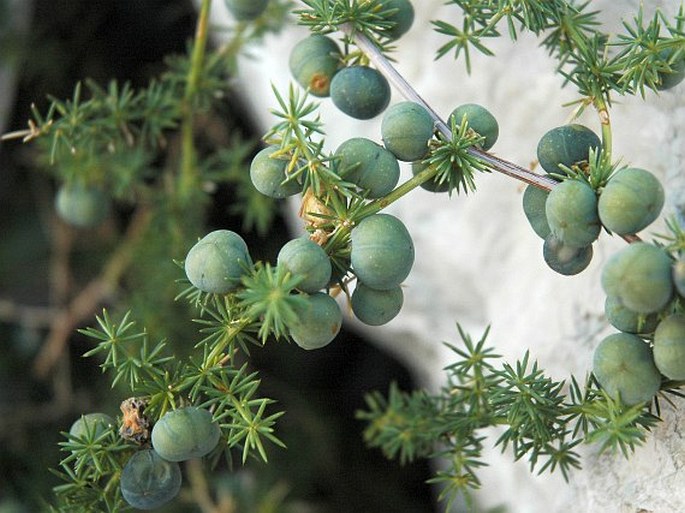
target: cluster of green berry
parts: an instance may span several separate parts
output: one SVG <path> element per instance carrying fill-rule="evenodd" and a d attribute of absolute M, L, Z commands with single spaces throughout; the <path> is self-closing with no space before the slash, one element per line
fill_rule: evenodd
<path fill-rule="evenodd" d="M 599 235 L 603 226 L 609 232 L 625 237 L 629 237 L 644 229 L 658 218 L 664 203 L 664 191 L 658 179 L 651 173 L 643 169 L 627 167 L 617 170 L 606 162 L 601 150 L 601 141 L 593 131 L 583 125 L 571 124 L 554 128 L 543 135 L 538 144 L 537 153 L 539 163 L 546 172 L 561 181 L 549 191 L 529 185 L 523 194 L 523 209 L 535 233 L 544 239 L 543 255 L 550 268 L 563 275 L 576 275 L 589 265 L 593 254 L 592 245 Z"/>
<path fill-rule="evenodd" d="M 364 65 L 344 65 L 345 59 L 336 42 L 325 35 L 316 34 L 299 41 L 291 51 L 289 63 L 292 74 L 299 84 L 318 97 L 329 97 L 340 110 L 357 119 L 370 119 L 384 112 L 381 129 L 383 145 L 362 137 L 351 138 L 340 144 L 328 161 L 331 172 L 365 201 L 383 198 L 397 187 L 400 175 L 400 161 L 413 163 L 412 168 L 415 175 L 428 165 L 422 162 L 429 152 L 434 135 L 434 121 L 426 109 L 417 103 L 406 101 L 390 105 L 390 87 L 385 77 L 374 68 Z M 409 273 L 414 259 L 414 246 L 408 230 L 398 218 L 384 213 L 374 213 L 350 223 L 350 236 L 343 249 L 327 244 L 327 237 L 317 241 L 325 248 L 310 240 L 298 239 L 287 244 L 279 256 L 279 265 L 285 265 L 291 273 L 306 276 L 315 266 L 310 261 L 330 269 L 330 265 L 319 262 L 332 251 L 349 256 L 335 280 L 344 286 L 346 282 L 340 278 L 351 273 L 358 281 L 349 301 L 353 312 L 362 323 L 375 326 L 387 323 L 399 313 L 403 302 L 402 283 Z M 260 151 L 251 162 L 250 175 L 255 188 L 262 193 L 273 198 L 284 198 L 305 191 L 303 210 L 307 213 L 312 207 L 301 174 L 291 172 L 293 159 L 277 145 L 271 145 Z M 449 117 L 457 124 L 463 120 L 478 134 L 479 147 L 488 150 L 498 137 L 498 125 L 494 117 L 482 106 L 467 103 L 455 109 Z M 414 13 L 410 2 L 395 2 L 393 7 L 405 23 L 393 31 L 392 38 L 399 37 L 409 28 Z M 447 174 L 436 175 L 421 184 L 425 189 L 435 192 L 447 192 L 456 180 L 450 180 Z M 298 285 L 300 292 L 321 294 L 320 289 L 330 285 L 330 273 L 321 271 L 322 278 L 311 287 Z M 295 251 L 289 251 L 290 244 L 301 254 L 297 257 L 305 263 L 295 266 L 286 262 L 295 258 Z M 322 217 L 329 213 L 324 205 Z M 316 231 L 311 238 L 318 239 Z"/>
<path fill-rule="evenodd" d="M 151 432 L 152 447 L 140 450 L 131 457 L 123 468 L 120 480 L 120 485 L 123 498 L 132 506 L 138 509 L 154 509 L 173 499 L 181 488 L 181 471 L 178 463 L 193 458 L 200 458 L 207 455 L 217 446 L 220 436 L 220 430 L 209 411 L 192 406 L 188 406 L 165 413 L 154 426 Z"/>
<path fill-rule="evenodd" d="M 295 315 L 287 328 L 293 340 L 302 348 L 311 349 L 323 347 L 332 341 L 339 332 L 342 322 L 342 313 L 336 301 L 328 294 L 318 291 L 328 286 L 331 279 L 332 268 L 329 258 L 321 247 L 306 237 L 292 240 L 282 247 L 278 257 L 277 266 L 294 277 L 298 295 L 301 300 L 296 306 Z M 225 294 L 236 293 L 243 285 L 240 279 L 249 274 L 253 265 L 246 243 L 238 234 L 229 230 L 217 230 L 208 234 L 194 245 L 187 254 L 185 261 L 185 271 L 190 283 L 202 292 L 217 294 Z"/>
<path fill-rule="evenodd" d="M 646 228 L 659 217 L 664 203 L 664 190 L 658 179 L 650 172 L 640 168 L 626 167 L 617 170 L 601 163 L 601 142 L 596 134 L 583 125 L 566 125 L 549 130 L 539 141 L 537 152 L 539 162 L 544 170 L 562 181 L 548 191 L 529 185 L 523 196 L 524 212 L 536 234 L 544 239 L 543 253 L 546 262 L 555 271 L 565 275 L 576 275 L 588 266 L 592 257 L 592 245 L 603 229 L 626 238 L 631 243 L 611 257 L 605 264 L 602 273 L 602 286 L 606 294 L 605 315 L 610 324 L 621 332 L 604 338 L 594 353 L 593 373 L 604 390 L 629 405 L 650 401 L 662 386 L 662 375 L 668 380 L 685 380 L 685 318 L 680 311 L 685 285 L 684 264 L 676 251 L 672 254 L 666 247 L 641 241 L 634 235 Z"/>
<path fill-rule="evenodd" d="M 601 279 L 603 288 L 606 294 L 605 313 L 608 320 L 620 332 L 608 336 L 601 341 L 595 351 L 593 361 L 593 373 L 602 387 L 613 396 L 620 396 L 624 403 L 631 405 L 651 400 L 662 386 L 662 379 L 680 381 L 685 380 L 685 316 L 682 312 L 682 302 L 685 297 L 685 261 L 670 254 L 663 246 L 641 242 L 633 242 L 610 258 L 604 266 Z"/>
<path fill-rule="evenodd" d="M 160 418 L 149 434 L 145 423 L 142 434 L 140 424 L 144 417 L 130 418 L 131 413 L 136 415 L 137 411 L 124 411 L 126 407 L 122 405 L 124 415 L 119 433 L 123 438 L 132 439 L 145 444 L 130 456 L 121 470 L 119 485 L 122 497 L 129 505 L 137 509 L 146 510 L 158 508 L 172 500 L 180 490 L 182 482 L 182 476 L 179 463 L 193 458 L 200 458 L 210 453 L 218 444 L 221 432 L 208 410 L 191 406 L 187 406 L 168 412 Z M 115 422 L 109 415 L 102 413 L 91 413 L 82 416 L 70 426 L 69 439 L 78 443 L 86 444 L 90 441 L 97 444 L 111 435 Z"/>

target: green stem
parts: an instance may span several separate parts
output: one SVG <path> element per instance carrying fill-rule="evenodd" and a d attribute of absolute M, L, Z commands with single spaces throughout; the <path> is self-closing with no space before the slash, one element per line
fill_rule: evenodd
<path fill-rule="evenodd" d="M 387 195 L 370 203 L 360 210 L 358 220 L 373 214 L 377 213 L 404 196 L 420 185 L 435 177 L 439 169 L 434 166 L 429 166 L 408 180 L 397 187 Z"/>
<path fill-rule="evenodd" d="M 611 160 L 612 146 L 612 135 L 609 111 L 606 104 L 601 96 L 597 94 L 593 103 L 600 119 L 602 140 L 602 148 L 610 162 Z"/>
<path fill-rule="evenodd" d="M 211 4 L 211 0 L 202 0 L 200 11 L 198 19 L 185 92 L 182 105 L 182 124 L 181 128 L 182 146 L 180 192 L 182 198 L 187 198 L 196 187 L 199 178 L 195 146 L 193 137 L 194 131 L 194 113 L 193 104 L 198 91 L 203 67 L 208 34 L 209 16 Z"/>
<path fill-rule="evenodd" d="M 110 478 L 104 488 L 105 495 L 109 495 L 115 488 L 115 487 L 119 485 L 121 475 L 121 471 L 118 470 L 112 474 Z"/>
<path fill-rule="evenodd" d="M 212 348 L 206 359 L 207 362 L 220 362 L 226 356 L 225 352 L 227 348 L 229 348 L 237 335 L 251 324 L 257 320 L 251 317 L 245 316 L 237 322 L 235 326 L 231 326 L 227 328 L 225 336 Z M 233 355 L 229 353 L 227 354 L 230 358 Z"/>

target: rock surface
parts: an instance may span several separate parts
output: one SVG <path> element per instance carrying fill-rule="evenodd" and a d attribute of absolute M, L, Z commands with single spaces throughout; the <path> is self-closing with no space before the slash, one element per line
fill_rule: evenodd
<path fill-rule="evenodd" d="M 444 378 L 442 368 L 451 362 L 451 355 L 441 341 L 458 342 L 457 321 L 476 338 L 491 324 L 490 342 L 509 362 L 521 357 L 527 348 L 552 377 L 563 380 L 571 374 L 582 377 L 590 370 L 592 350 L 609 330 L 603 316 L 604 297 L 598 280 L 603 262 L 625 242 L 603 234 L 595 247 L 595 256 L 589 268 L 577 277 L 564 277 L 549 270 L 542 259 L 542 241 L 531 231 L 521 209 L 523 186 L 499 173 L 477 176 L 477 193 L 449 198 L 419 190 L 386 210 L 404 220 L 416 245 L 416 263 L 405 285 L 405 306 L 399 316 L 385 327 L 371 329 L 355 324 L 377 343 L 405 362 L 428 388 L 439 388 Z M 547 129 L 566 123 L 571 111 L 561 105 L 577 98 L 572 88 L 562 88 L 562 79 L 554 73 L 554 64 L 532 36 L 523 34 L 515 44 L 504 38 L 491 42 L 496 58 L 473 55 L 472 74 L 467 76 L 463 64 L 448 57 L 434 62 L 435 50 L 446 41 L 430 28 L 430 19 L 458 19 L 458 8 L 441 0 L 420 0 L 414 26 L 398 44 L 396 67 L 443 117 L 459 104 L 473 102 L 486 106 L 500 122 L 500 138 L 491 151 L 525 167 L 534 159 L 538 139 Z M 588 513 L 675 513 L 685 511 L 685 421 L 682 413 L 685 401 L 679 401 L 681 414 L 664 404 L 663 422 L 628 462 L 620 456 L 595 455 L 593 447 L 586 448 L 584 469 L 573 474 L 569 485 L 559 475 L 531 476 L 525 463 L 512 463 L 512 456 L 493 451 L 482 474 L 483 490 L 477 495 L 483 509 L 505 504 L 507 511 L 522 513 L 580 511 Z M 623 156 L 622 162 L 647 169 L 660 177 L 667 193 L 666 215 L 685 211 L 685 83 L 658 96 L 648 91 L 646 98 L 619 98 L 611 112 L 614 132 L 614 154 Z M 291 79 L 287 67 L 289 49 L 306 33 L 298 27 L 267 39 L 265 49 L 256 50 L 243 62 L 240 86 L 251 109 L 264 131 L 275 121 L 268 110 L 276 105 L 270 84 L 285 92 Z M 351 136 L 366 136 L 380 143 L 380 117 L 369 121 L 352 120 L 337 112 L 329 100 L 320 102 L 330 150 Z M 639 2 L 600 0 L 591 6 L 602 11 L 608 30 L 621 30 L 621 18 L 635 13 Z M 673 15 L 679 3 L 671 0 L 645 4 L 645 20 L 657 4 Z M 578 121 L 599 132 L 598 118 L 588 111 Z M 219 1 L 213 14 L 217 23 L 232 23 Z M 648 239 L 663 226 L 656 222 L 641 234 Z M 300 230 L 293 203 L 292 231 Z M 412 175 L 408 166 L 403 166 L 403 179 Z M 394 91 L 392 102 L 402 100 Z"/>

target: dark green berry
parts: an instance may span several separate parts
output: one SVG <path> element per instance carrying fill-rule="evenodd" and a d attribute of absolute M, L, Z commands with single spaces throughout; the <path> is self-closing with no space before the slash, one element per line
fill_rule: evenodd
<path fill-rule="evenodd" d="M 226 6 L 237 21 L 250 21 L 259 17 L 266 9 L 268 5 L 268 0 L 224 0 Z"/>
<path fill-rule="evenodd" d="M 417 103 L 407 101 L 393 104 L 385 113 L 381 125 L 381 132 L 384 146 L 400 160 L 409 162 L 421 159 L 428 151 L 428 142 L 432 138 L 434 127 L 434 122 L 427 110 Z"/>
<path fill-rule="evenodd" d="M 660 81 L 657 85 L 657 90 L 661 91 L 670 89 L 681 83 L 685 77 L 685 54 L 681 52 L 680 58 L 670 64 L 670 72 L 662 71 L 658 72 L 658 76 Z M 661 52 L 661 57 L 669 62 L 674 51 L 672 49 L 668 49 Z"/>
<path fill-rule="evenodd" d="M 307 237 L 301 237 L 290 241 L 283 246 L 279 252 L 277 259 L 277 264 L 296 276 L 302 279 L 297 287 L 300 291 L 311 293 L 316 292 L 327 286 L 331 278 L 332 268 L 329 257 L 321 247 Z"/>
<path fill-rule="evenodd" d="M 663 375 L 672 380 L 685 380 L 685 315 L 681 314 L 673 314 L 662 320 L 657 327 L 654 334 L 654 346 L 653 348 L 655 363 L 657 367 Z"/>
<path fill-rule="evenodd" d="M 663 248 L 643 242 L 635 242 L 628 245 L 610 257 L 605 264 L 601 276 L 601 283 L 606 295 L 615 296 L 629 309 L 637 313 L 649 314 L 660 311 L 671 299 L 673 292 L 673 287 L 671 266 L 672 262 L 668 254 Z"/>
<path fill-rule="evenodd" d="M 274 158 L 272 156 L 279 148 L 275 146 L 270 146 L 261 150 L 253 159 L 250 166 L 250 177 L 253 184 L 258 191 L 263 194 L 272 198 L 279 199 L 294 195 L 301 191 L 302 187 L 295 179 L 287 180 L 288 176 L 287 173 L 288 159 Z"/>
<path fill-rule="evenodd" d="M 384 18 L 393 24 L 390 28 L 381 30 L 381 33 L 392 40 L 397 40 L 409 30 L 413 23 L 415 14 L 413 6 L 409 0 L 378 0 L 384 11 L 393 11 Z"/>
<path fill-rule="evenodd" d="M 108 195 L 98 188 L 79 185 L 70 185 L 64 184 L 58 190 L 55 201 L 56 210 L 61 219 L 74 226 L 80 228 L 91 228 L 97 226 L 106 218 L 110 211 L 111 207 L 111 201 Z"/>
<path fill-rule="evenodd" d="M 597 210 L 597 195 L 590 185 L 583 181 L 569 179 L 553 187 L 545 203 L 545 213 L 551 233 L 560 241 L 568 246 L 583 247 L 592 244 L 597 238 L 601 230 L 601 226 Z"/>
<path fill-rule="evenodd" d="M 151 437 L 152 445 L 159 456 L 168 461 L 183 461 L 193 458 L 200 458 L 212 451 L 216 446 L 220 437 L 220 430 L 217 424 L 213 421 L 212 414 L 207 410 L 192 406 L 188 406 L 167 412 L 160 420 L 156 422 L 152 430 Z"/>
<path fill-rule="evenodd" d="M 289 327 L 290 335 L 297 345 L 304 349 L 309 350 L 322 348 L 332 342 L 339 332 L 342 324 L 342 313 L 336 301 L 329 294 L 318 292 L 304 297 L 305 301 L 304 306 L 299 306 L 296 310 L 297 318 Z"/>
<path fill-rule="evenodd" d="M 400 175 L 400 166 L 394 155 L 389 151 L 371 140 L 361 137 L 349 139 L 342 143 L 337 149 L 335 154 L 339 159 L 340 176 L 345 180 L 353 183 L 367 192 L 367 198 L 379 198 L 391 192 L 398 183 Z"/>
<path fill-rule="evenodd" d="M 330 85 L 333 77 L 340 67 L 342 55 L 336 41 L 324 35 L 314 34 L 298 42 L 291 51 L 289 59 L 289 67 L 293 76 L 302 87 L 308 88 L 311 94 L 320 97 L 329 97 Z"/>
<path fill-rule="evenodd" d="M 545 206 L 549 193 L 549 191 L 536 187 L 532 185 L 528 185 L 524 192 L 522 200 L 524 213 L 529 223 L 533 230 L 540 238 L 545 239 L 550 233 L 550 229 L 546 214 Z"/>
<path fill-rule="evenodd" d="M 484 138 L 481 144 L 482 149 L 486 151 L 492 148 L 498 138 L 499 132 L 499 127 L 496 118 L 484 107 L 480 105 L 472 103 L 468 103 L 458 107 L 450 114 L 449 119 L 453 119 L 458 127 L 461 123 L 465 115 L 469 127 Z"/>
<path fill-rule="evenodd" d="M 681 256 L 673 263 L 672 271 L 672 275 L 674 286 L 680 296 L 685 297 L 685 258 Z"/>
<path fill-rule="evenodd" d="M 660 388 L 661 378 L 659 371 L 655 365 L 651 349 L 648 344 L 635 335 L 626 333 L 617 333 L 606 337 L 596 349 L 593 358 L 593 373 L 602 388 L 612 397 L 621 399 L 626 405 L 634 405 L 651 400 Z"/>
<path fill-rule="evenodd" d="M 438 181 L 438 177 L 434 177 L 422 183 L 421 183 L 420 187 L 430 192 L 437 193 L 441 193 L 448 192 L 450 187 L 449 180 Z M 412 163 L 412 174 L 415 176 L 424 170 L 429 166 L 421 161 L 416 161 Z"/>
<path fill-rule="evenodd" d="M 403 304 L 403 292 L 401 286 L 397 286 L 387 290 L 379 290 L 373 289 L 360 282 L 357 285 L 351 297 L 351 304 L 353 312 L 360 321 L 368 325 L 377 326 L 385 324 L 397 316 L 401 309 Z"/>
<path fill-rule="evenodd" d="M 651 173 L 645 170 L 637 168 L 623 168 L 611 176 L 601 193 L 598 202 L 598 212 L 600 220 L 605 227 L 612 232 L 621 235 L 634 234 L 645 228 L 658 218 L 664 204 L 665 196 L 663 188 L 659 180 Z"/>
<path fill-rule="evenodd" d="M 614 296 L 607 296 L 605 302 L 605 315 L 610 324 L 620 331 L 628 333 L 649 333 L 653 332 L 657 324 L 658 319 L 655 314 L 639 314 L 625 307 L 619 298 Z"/>
<path fill-rule="evenodd" d="M 593 250 L 591 245 L 581 247 L 569 246 L 558 240 L 551 232 L 545 239 L 543 247 L 543 257 L 548 266 L 557 273 L 568 276 L 578 274 L 588 267 L 593 255 Z"/>
<path fill-rule="evenodd" d="M 184 265 L 186 274 L 191 284 L 203 292 L 223 294 L 230 292 L 239 286 L 241 277 L 252 264 L 246 243 L 237 233 L 227 230 L 217 230 L 208 234 L 194 245 L 187 254 Z"/>
<path fill-rule="evenodd" d="M 376 69 L 365 66 L 356 65 L 344 68 L 337 72 L 331 81 L 330 92 L 331 99 L 338 109 L 344 113 L 356 119 L 365 120 L 373 118 L 383 112 L 389 103 L 391 94 L 390 86 L 386 78 Z"/>
<path fill-rule="evenodd" d="M 121 472 L 120 481 L 120 490 L 125 501 L 134 508 L 144 510 L 150 510 L 158 508 L 172 500 L 180 490 L 182 479 L 180 468 L 178 462 L 171 462 L 163 459 L 152 449 L 145 449 L 135 453 L 128 461 Z"/>
<path fill-rule="evenodd" d="M 583 125 L 575 124 L 569 124 L 552 129 L 543 135 L 537 146 L 537 156 L 540 164 L 547 173 L 566 174 L 559 166 L 563 165 L 570 168 L 574 165 L 588 161 L 590 149 L 598 150 L 601 146 L 601 142 L 598 136 L 591 130 Z"/>
<path fill-rule="evenodd" d="M 390 290 L 401 284 L 408 275 L 414 262 L 414 246 L 410 235 L 403 223 L 397 218 L 388 214 L 374 214 L 362 220 L 351 232 L 351 263 L 355 274 L 366 286 L 379 290 Z"/>
<path fill-rule="evenodd" d="M 114 419 L 109 415 L 102 413 L 89 413 L 82 416 L 73 423 L 69 431 L 70 435 L 76 438 L 83 438 L 90 435 L 95 439 L 102 435 L 109 427 L 114 425 Z"/>

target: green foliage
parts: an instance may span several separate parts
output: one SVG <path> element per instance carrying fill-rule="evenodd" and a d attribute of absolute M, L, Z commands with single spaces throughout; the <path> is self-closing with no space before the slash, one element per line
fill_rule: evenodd
<path fill-rule="evenodd" d="M 469 129 L 468 119 L 464 118 L 458 121 L 451 117 L 451 138 L 447 138 L 441 134 L 438 142 L 423 161 L 433 172 L 432 176 L 436 184 L 447 184 L 449 192 L 454 191 L 467 193 L 476 191 L 475 176 L 477 172 L 484 172 L 488 170 L 487 165 L 481 160 L 470 152 L 471 148 L 482 143 L 485 138 Z"/>
<path fill-rule="evenodd" d="M 590 11 L 591 2 L 576 4 L 564 0 L 542 1 L 527 1 L 451 0 L 464 12 L 461 28 L 441 20 L 433 22 L 437 31 L 450 39 L 438 51 L 439 58 L 453 51 L 456 58 L 463 54 L 467 70 L 471 69 L 471 51 L 475 50 L 486 55 L 495 55 L 487 46 L 486 40 L 501 36 L 499 25 L 503 21 L 512 40 L 516 40 L 519 32 L 528 30 L 542 39 L 541 44 L 558 62 L 558 69 L 566 82 L 575 85 L 579 94 L 597 105 L 611 104 L 611 94 L 643 94 L 646 87 L 657 91 L 663 79 L 659 72 L 671 72 L 683 50 L 683 14 L 682 7 L 673 24 L 659 9 L 649 22 L 645 22 L 641 6 L 632 23 L 624 22 L 625 33 L 617 35 L 615 40 L 601 30 L 596 11 Z M 662 53 L 668 49 L 677 51 L 678 55 Z"/>
<path fill-rule="evenodd" d="M 461 341 L 459 345 L 446 344 L 455 352 L 455 361 L 446 368 L 447 382 L 438 394 L 431 395 L 424 391 L 402 392 L 395 385 L 390 388 L 387 398 L 377 392 L 367 396 L 367 408 L 357 415 L 368 423 L 364 436 L 370 446 L 380 448 L 387 457 L 407 462 L 420 458 L 439 456 L 445 459 L 449 468 L 439 471 L 432 481 L 443 486 L 443 497 L 450 503 L 463 494 L 467 497 L 480 486 L 478 469 L 484 465 L 482 451 L 486 436 L 483 429 L 496 426 L 503 432 L 494 443 L 504 451 L 511 451 L 515 460 L 528 459 L 531 470 L 538 473 L 560 471 L 566 480 L 573 469 L 580 467 L 580 457 L 575 448 L 582 443 L 599 443 L 602 450 L 619 449 L 627 457 L 645 438 L 645 433 L 658 419 L 644 409 L 643 405 L 630 407 L 602 392 L 591 375 L 582 386 L 573 376 L 568 383 L 549 378 L 528 353 L 513 365 L 501 361 L 501 357 L 486 345 L 487 332 L 476 342 L 458 326 Z"/>
<path fill-rule="evenodd" d="M 113 386 L 125 381 L 127 392 L 144 400 L 146 404 L 145 415 L 155 420 L 161 419 L 167 411 L 189 403 L 213 411 L 213 417 L 221 429 L 219 448 L 214 451 L 213 461 L 215 465 L 223 453 L 229 458 L 232 448 L 241 448 L 243 463 L 255 451 L 262 459 L 267 460 L 265 441 L 282 447 L 282 442 L 273 434 L 275 421 L 283 412 L 268 413 L 266 408 L 274 402 L 270 399 L 256 396 L 260 384 L 255 374 L 248 371 L 247 365 L 235 366 L 233 360 L 216 351 L 216 347 L 238 349 L 243 341 L 236 331 L 224 331 L 218 337 L 212 322 L 201 322 L 208 335 L 197 346 L 203 357 L 201 363 L 192 357 L 183 362 L 169 352 L 166 342 L 162 341 L 150 348 L 146 331 L 137 330 L 128 313 L 118 322 L 113 321 L 106 311 L 97 320 L 100 327 L 83 329 L 82 333 L 98 343 L 86 356 L 99 356 L 102 361 L 99 366 L 105 371 L 113 373 Z M 54 489 L 65 505 L 79 504 L 97 507 L 120 502 L 119 488 L 111 485 L 117 482 L 125 459 L 137 450 L 136 446 L 118 437 L 113 426 L 99 434 L 95 424 L 86 424 L 86 435 L 79 437 L 69 436 L 68 442 L 61 443 L 63 450 L 70 453 L 60 463 L 62 470 L 59 474 L 68 483 Z M 211 306 L 202 305 L 202 312 L 207 315 Z M 214 311 L 214 319 L 220 318 L 220 314 Z"/>

